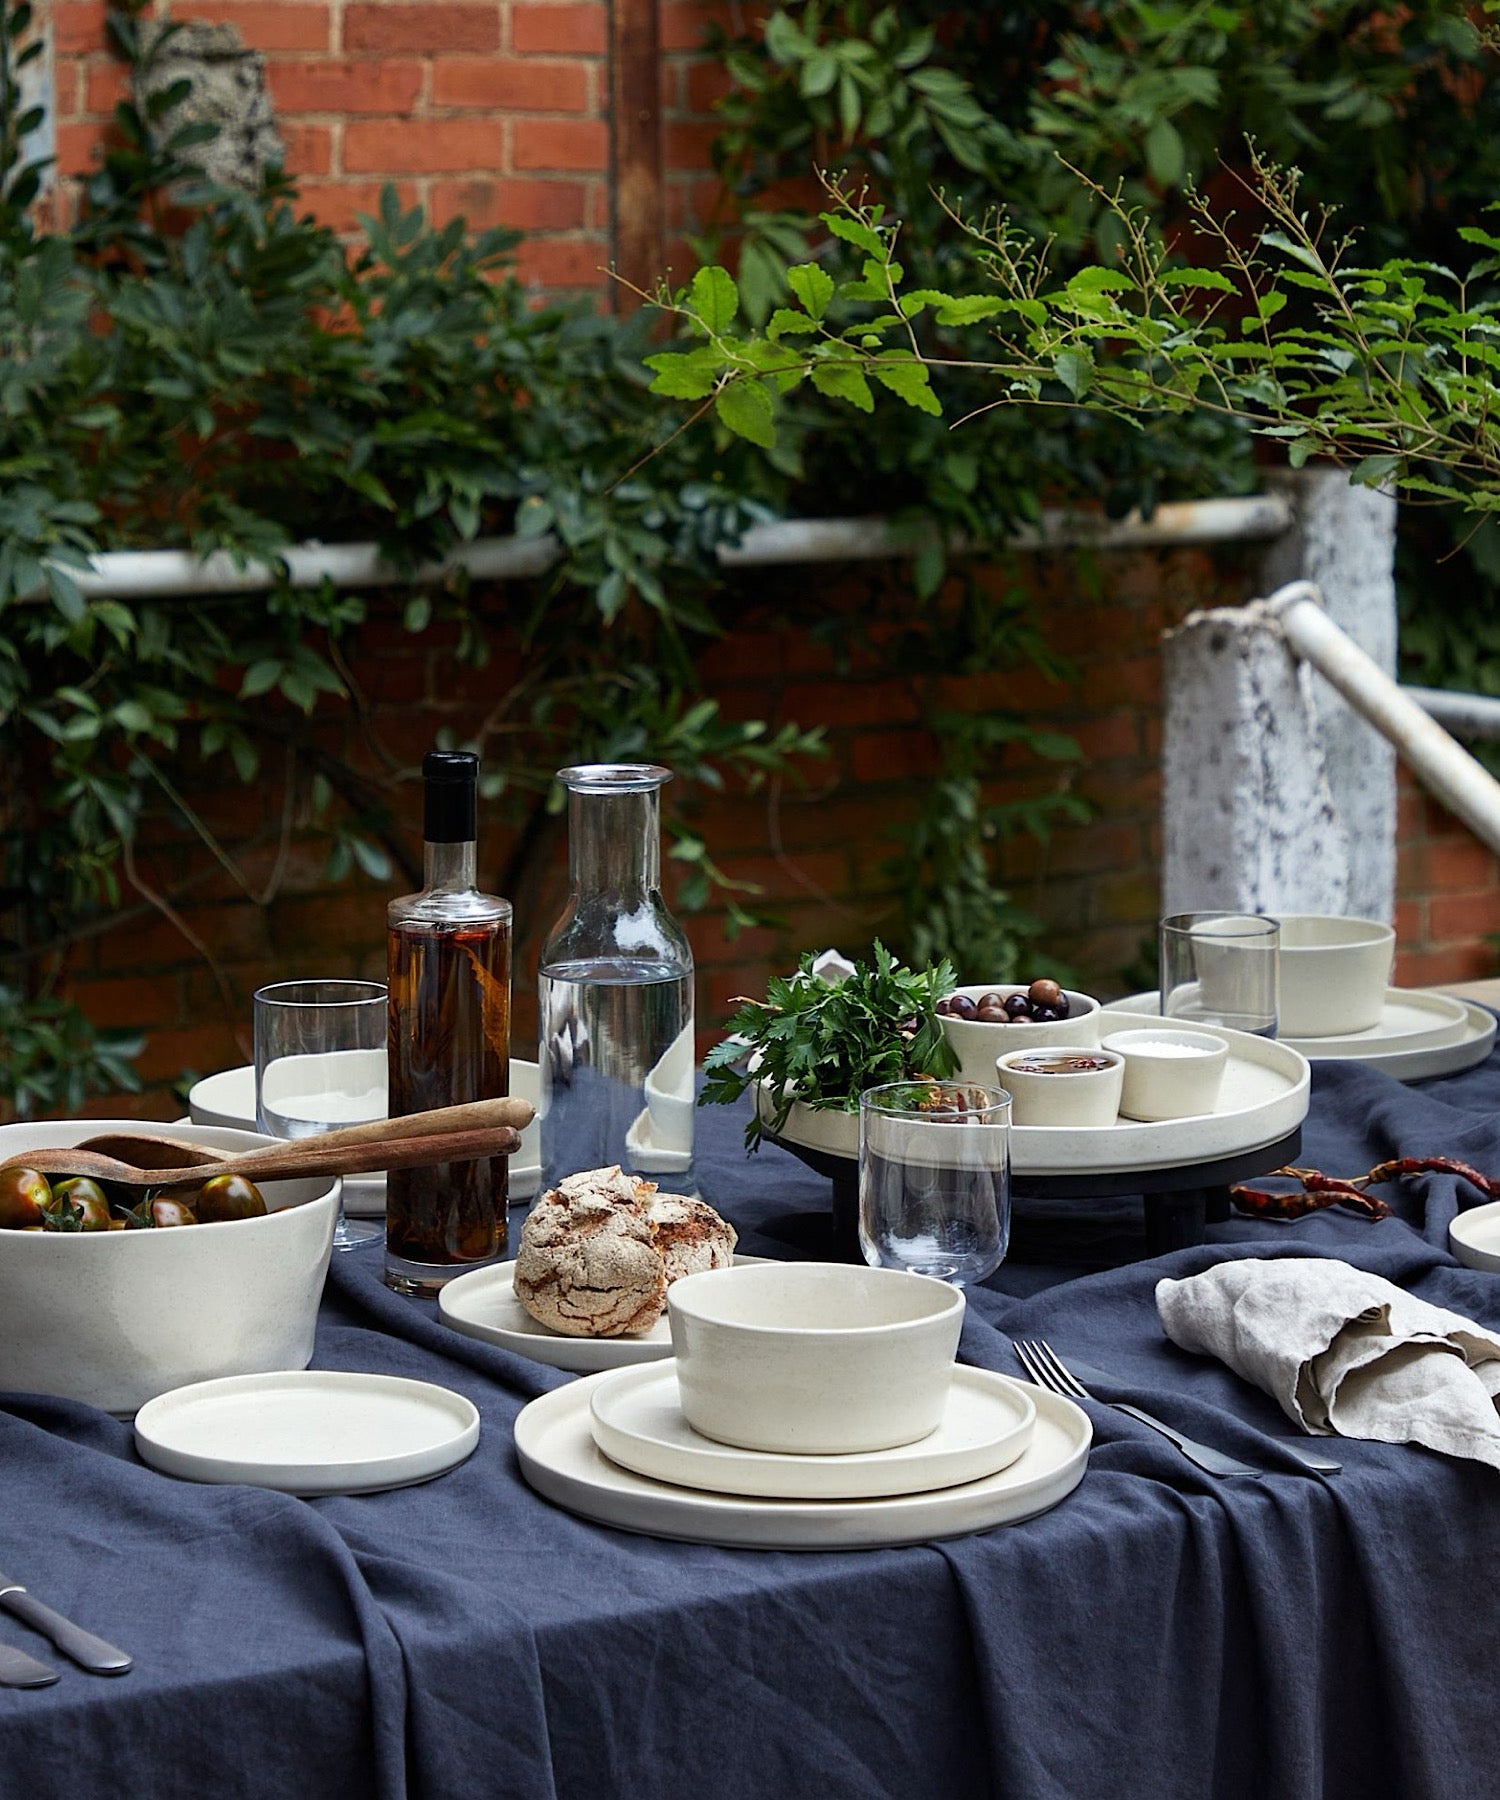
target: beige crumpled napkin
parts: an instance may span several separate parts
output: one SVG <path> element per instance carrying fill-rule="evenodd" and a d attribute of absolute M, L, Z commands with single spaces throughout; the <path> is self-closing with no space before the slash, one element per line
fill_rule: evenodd
<path fill-rule="evenodd" d="M 1243 1259 L 1224 1262 L 1192 1278 L 1159 1281 L 1155 1295 L 1167 1337 L 1188 1351 L 1215 1356 L 1276 1399 L 1291 1418 L 1313 1433 L 1417 1444 L 1500 1467 L 1500 1337 L 1465 1318 L 1411 1296 L 1389 1281 L 1338 1260 L 1315 1258 Z"/>

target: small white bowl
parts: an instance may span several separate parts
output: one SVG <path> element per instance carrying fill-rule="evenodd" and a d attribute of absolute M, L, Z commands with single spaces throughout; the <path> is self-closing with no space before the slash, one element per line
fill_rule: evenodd
<path fill-rule="evenodd" d="M 1395 955 L 1395 932 L 1391 926 L 1375 920 L 1321 915 L 1280 915 L 1280 993 L 1277 1034 L 1285 1038 L 1329 1037 L 1373 1028 L 1381 1023 Z"/>
<path fill-rule="evenodd" d="M 1166 1025 L 1117 1032 L 1103 1039 L 1103 1048 L 1118 1053 L 1125 1062 L 1119 1112 L 1124 1118 L 1152 1122 L 1196 1116 L 1213 1112 L 1228 1059 L 1228 1042 L 1208 1032 Z"/>
<path fill-rule="evenodd" d="M 172 1388 L 218 1376 L 301 1369 L 311 1360 L 317 1315 L 337 1217 L 338 1181 L 321 1177 L 264 1184 L 268 1216 L 177 1228 L 71 1234 L 0 1230 L 0 1389 L 60 1395 L 125 1415 Z M 236 1152 L 272 1144 L 271 1138 L 225 1128 L 93 1119 L 0 1126 L 0 1159 L 40 1147 L 67 1147 L 100 1133 L 146 1131 Z"/>
<path fill-rule="evenodd" d="M 840 1264 L 778 1263 L 708 1271 L 682 1278 L 668 1287 L 667 1302 L 683 1414 L 699 1434 L 741 1448 L 782 1453 L 842 1454 L 883 1450 L 914 1442 L 934 1431 L 942 1420 L 964 1311 L 963 1292 L 939 1280 L 906 1272 Z"/>
<path fill-rule="evenodd" d="M 968 1083 L 993 1087 L 996 1059 L 1005 1053 L 1043 1043 L 1094 1047 L 1099 1043 L 1100 1003 L 1090 995 L 1071 990 L 1063 990 L 1071 1008 L 1068 1019 L 1049 1022 L 988 1022 L 940 1016 L 943 1031 L 960 1062 L 960 1078 Z M 1003 998 L 1015 993 L 1026 993 L 1029 983 L 990 983 L 958 987 L 955 992 L 976 1001 L 986 994 L 997 993 Z"/>
<path fill-rule="evenodd" d="M 1118 1122 L 1125 1063 L 1119 1053 L 1099 1047 L 1049 1039 L 1033 1046 L 1012 1050 L 997 1059 L 996 1080 L 1012 1098 L 1012 1122 L 1019 1126 L 1101 1127 Z M 1104 1067 L 1035 1071 L 1019 1066 L 1032 1059 L 1062 1063 L 1084 1059 L 1102 1063 Z"/>

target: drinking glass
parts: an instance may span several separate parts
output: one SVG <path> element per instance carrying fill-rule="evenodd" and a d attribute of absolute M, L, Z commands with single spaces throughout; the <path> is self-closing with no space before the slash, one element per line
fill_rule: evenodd
<path fill-rule="evenodd" d="M 358 980 L 329 979 L 281 982 L 260 989 L 253 995 L 257 1125 L 262 1132 L 285 1140 L 319 1135 L 342 1126 L 387 1117 L 387 990 L 384 984 Z M 341 1194 L 334 1248 L 345 1251 L 384 1237 L 381 1225 L 345 1218 Z"/>
<path fill-rule="evenodd" d="M 859 1236 L 867 1263 L 934 1276 L 961 1287 L 984 1280 L 1000 1265 L 1008 1247 L 1010 1220 L 1010 1097 L 1001 1089 L 962 1083 L 888 1083 L 860 1095 Z"/>
<path fill-rule="evenodd" d="M 1274 918 L 1223 911 L 1201 911 L 1165 916 L 1160 925 L 1160 1001 L 1162 1016 L 1188 1022 L 1215 1024 L 1273 1038 L 1277 1035 L 1279 988 L 1279 924 Z"/>

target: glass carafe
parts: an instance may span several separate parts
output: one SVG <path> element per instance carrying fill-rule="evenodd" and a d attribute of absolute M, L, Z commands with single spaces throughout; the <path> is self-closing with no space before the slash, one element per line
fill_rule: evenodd
<path fill-rule="evenodd" d="M 678 1193 L 696 1192 L 693 1164 L 694 986 L 692 950 L 661 898 L 659 794 L 671 771 L 647 764 L 596 764 L 565 768 L 557 775 L 569 790 L 569 898 L 542 949 L 539 973 L 540 1130 L 543 1179 L 549 1187 L 570 1173 L 616 1164 Z"/>

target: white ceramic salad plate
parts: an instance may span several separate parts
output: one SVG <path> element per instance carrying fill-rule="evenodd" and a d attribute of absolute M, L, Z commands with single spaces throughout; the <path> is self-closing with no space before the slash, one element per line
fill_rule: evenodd
<path fill-rule="evenodd" d="M 1497 1024 L 1495 1015 L 1479 1004 L 1434 991 L 1389 988 L 1380 1024 L 1362 1032 L 1325 1037 L 1283 1037 L 1278 1040 L 1314 1062 L 1355 1060 L 1405 1082 L 1460 1072 L 1485 1060 L 1494 1046 Z M 1136 1012 L 1160 1016 L 1157 993 L 1147 992 L 1106 1004 L 1105 1013 Z"/>
<path fill-rule="evenodd" d="M 557 1389 L 530 1402 L 515 1420 L 515 1443 L 523 1475 L 538 1493 L 571 1511 L 600 1523 L 653 1536 L 726 1546 L 783 1550 L 853 1549 L 916 1543 L 954 1537 L 1033 1517 L 1057 1504 L 1079 1484 L 1085 1470 L 1093 1431 L 1086 1415 L 1069 1401 L 1045 1391 L 1026 1388 L 1037 1412 L 1031 1442 L 1017 1459 L 991 1476 L 930 1492 L 856 1500 L 786 1500 L 713 1493 L 659 1482 L 617 1465 L 599 1449 L 592 1434 L 592 1393 L 608 1376 L 594 1376 Z"/>
<path fill-rule="evenodd" d="M 709 1492 L 787 1499 L 862 1499 L 930 1491 L 983 1479 L 1018 1459 L 1031 1439 L 1036 1417 L 1032 1391 L 999 1374 L 956 1365 L 943 1421 L 930 1436 L 892 1450 L 838 1455 L 784 1454 L 744 1450 L 703 1437 L 684 1419 L 679 1400 L 675 1360 L 662 1363 L 618 1370 L 591 1384 L 592 1437 L 613 1463 L 660 1481 Z"/>
<path fill-rule="evenodd" d="M 1465 1266 L 1491 1272 L 1500 1272 L 1500 1201 L 1469 1209 L 1457 1215 L 1449 1227 L 1449 1243 L 1452 1254 Z"/>
<path fill-rule="evenodd" d="M 576 1373 L 592 1373 L 636 1364 L 658 1362 L 673 1354 L 666 1314 L 647 1332 L 612 1338 L 572 1337 L 555 1331 L 529 1315 L 513 1291 L 514 1260 L 490 1266 L 452 1279 L 442 1289 L 438 1298 L 439 1316 L 446 1325 L 460 1333 L 495 1345 L 550 1366 Z M 736 1265 L 758 1263 L 768 1259 L 735 1256 Z"/>
<path fill-rule="evenodd" d="M 468 1458 L 478 1441 L 480 1425 L 478 1410 L 463 1396 L 428 1382 L 366 1373 L 307 1370 L 231 1377 L 182 1386 L 151 1401 L 135 1415 L 135 1440 L 141 1458 L 167 1474 L 202 1482 L 251 1484 L 305 1496 L 370 1493 L 429 1480 Z"/>

